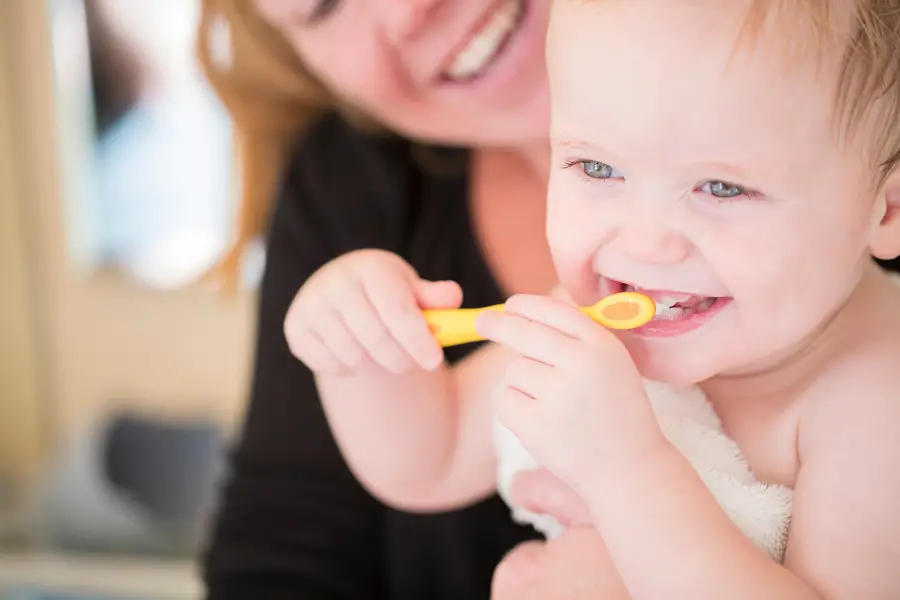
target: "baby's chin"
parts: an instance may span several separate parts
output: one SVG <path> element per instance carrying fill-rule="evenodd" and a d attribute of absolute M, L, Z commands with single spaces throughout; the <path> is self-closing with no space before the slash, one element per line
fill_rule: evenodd
<path fill-rule="evenodd" d="M 680 387 L 687 387 L 699 384 L 716 376 L 719 372 L 718 365 L 712 365 L 708 357 L 692 356 L 686 353 L 652 351 L 645 348 L 636 348 L 632 349 L 629 344 L 632 357 L 642 377 L 649 380 Z"/>

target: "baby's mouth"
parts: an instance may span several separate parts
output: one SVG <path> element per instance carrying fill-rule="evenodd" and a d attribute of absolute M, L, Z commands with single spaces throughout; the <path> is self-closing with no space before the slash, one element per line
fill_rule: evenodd
<path fill-rule="evenodd" d="M 656 314 L 653 321 L 664 320 L 679 320 L 690 316 L 702 314 L 712 308 L 719 298 L 714 296 L 707 296 L 664 290 L 656 290 L 643 288 L 629 284 L 619 283 L 621 291 L 628 292 L 636 292 L 646 295 L 656 303 Z"/>

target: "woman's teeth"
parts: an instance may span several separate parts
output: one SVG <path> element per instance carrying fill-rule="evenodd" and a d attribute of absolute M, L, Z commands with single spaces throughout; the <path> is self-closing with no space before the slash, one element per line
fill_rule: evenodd
<path fill-rule="evenodd" d="M 523 0 L 504 0 L 499 7 L 472 36 L 467 43 L 456 55 L 445 72 L 447 79 L 462 81 L 476 77 L 482 73 L 498 54 L 516 27 L 523 9 Z"/>

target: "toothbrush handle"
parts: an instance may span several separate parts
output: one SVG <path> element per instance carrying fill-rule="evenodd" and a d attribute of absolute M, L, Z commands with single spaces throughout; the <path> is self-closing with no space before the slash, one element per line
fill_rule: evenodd
<path fill-rule="evenodd" d="M 476 331 L 475 324 L 478 316 L 485 311 L 492 310 L 500 312 L 504 311 L 504 305 L 500 304 L 488 307 L 465 309 L 436 309 L 423 311 L 424 316 L 439 343 L 443 347 L 447 347 L 471 343 L 484 340 Z"/>
<path fill-rule="evenodd" d="M 655 303 L 648 296 L 635 292 L 624 292 L 608 296 L 593 306 L 579 308 L 598 324 L 611 329 L 631 329 L 642 326 L 651 320 L 656 312 Z M 455 346 L 484 340 L 476 331 L 475 323 L 480 313 L 490 310 L 503 313 L 505 307 L 504 303 L 482 308 L 458 309 L 436 309 L 423 311 L 424 316 L 439 344 L 443 347 Z M 605 310 L 618 304 L 628 305 L 624 314 L 605 315 Z"/>
<path fill-rule="evenodd" d="M 476 331 L 475 323 L 479 315 L 485 311 L 491 310 L 499 312 L 503 312 L 506 307 L 502 304 L 487 307 L 464 309 L 440 309 L 424 310 L 423 314 L 433 333 L 442 348 L 482 341 L 484 338 Z M 594 319 L 594 315 L 589 308 L 581 308 L 586 313 Z"/>

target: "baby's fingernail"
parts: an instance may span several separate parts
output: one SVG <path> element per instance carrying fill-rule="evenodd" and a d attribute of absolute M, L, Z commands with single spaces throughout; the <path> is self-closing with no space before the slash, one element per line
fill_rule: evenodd
<path fill-rule="evenodd" d="M 440 361 L 436 361 L 429 358 L 430 359 L 425 359 L 420 361 L 420 365 L 424 370 L 429 371 L 433 371 L 437 369 L 440 365 Z"/>
<path fill-rule="evenodd" d="M 515 312 L 526 296 L 520 295 L 513 295 L 508 298 L 504 304 L 505 312 Z"/>
<path fill-rule="evenodd" d="M 443 362 L 444 357 L 442 351 L 438 348 L 428 348 L 430 349 L 423 350 L 419 357 L 419 365 L 426 370 L 431 371 L 437 369 Z"/>
<path fill-rule="evenodd" d="M 485 311 L 479 315 L 476 319 L 475 324 L 476 329 L 480 332 L 484 329 L 490 327 L 493 322 L 500 316 L 493 311 Z"/>

